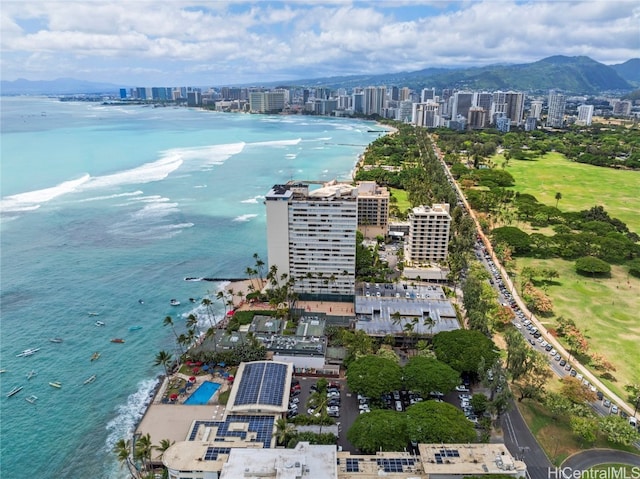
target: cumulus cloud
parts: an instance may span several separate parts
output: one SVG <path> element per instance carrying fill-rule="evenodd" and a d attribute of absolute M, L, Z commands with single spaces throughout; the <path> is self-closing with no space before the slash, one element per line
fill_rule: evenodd
<path fill-rule="evenodd" d="M 633 0 L 593 1 L 495 1 L 448 3 L 436 1 L 368 1 L 351 3 L 343 0 L 327 1 L 255 2 L 203 2 L 187 0 L 147 1 L 93 1 L 4 0 L 0 16 L 3 79 L 33 76 L 43 79 L 84 74 L 84 79 L 143 84 L 157 84 L 156 77 L 179 80 L 184 84 L 199 84 L 206 77 L 208 83 L 233 83 L 351 74 L 406 71 L 435 66 L 458 66 L 529 62 L 551 55 L 586 55 L 605 63 L 618 63 L 638 55 L 640 40 L 638 33 L 640 6 Z"/>

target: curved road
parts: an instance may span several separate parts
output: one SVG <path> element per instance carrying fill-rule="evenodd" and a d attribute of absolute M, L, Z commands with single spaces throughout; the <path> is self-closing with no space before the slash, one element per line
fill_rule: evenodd
<path fill-rule="evenodd" d="M 591 449 L 574 454 L 567 458 L 562 464 L 560 468 L 570 470 L 585 470 L 597 465 L 604 464 L 621 464 L 635 466 L 640 466 L 640 455 L 622 451 L 607 449 Z"/>

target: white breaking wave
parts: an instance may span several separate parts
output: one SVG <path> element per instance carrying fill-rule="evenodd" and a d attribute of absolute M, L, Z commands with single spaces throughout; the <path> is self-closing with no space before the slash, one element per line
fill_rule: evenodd
<path fill-rule="evenodd" d="M 286 153 L 285 158 L 290 159 L 295 159 L 297 156 L 297 154 L 287 154 Z"/>
<path fill-rule="evenodd" d="M 208 168 L 214 165 L 221 165 L 228 159 L 234 155 L 241 153 L 245 146 L 244 142 L 218 145 L 210 145 L 198 147 L 179 148 L 175 148 L 163 151 L 162 154 L 164 159 L 178 159 L 185 163 L 183 168 L 188 171 L 194 171 Z"/>
<path fill-rule="evenodd" d="M 143 194 L 143 192 L 139 190 L 138 190 L 134 192 L 117 194 L 103 196 L 99 196 L 80 200 L 80 202 L 89 202 L 96 201 L 105 200 L 124 197 L 138 196 L 142 194 Z"/>
<path fill-rule="evenodd" d="M 197 189 L 202 188 L 207 188 L 207 187 L 206 183 L 205 185 L 195 185 L 193 188 Z"/>
<path fill-rule="evenodd" d="M 294 146 L 300 143 L 303 140 L 300 138 L 290 140 L 276 140 L 272 141 L 258 142 L 251 143 L 247 146 L 275 146 L 273 147 L 282 146 Z"/>
<path fill-rule="evenodd" d="M 62 195 L 70 193 L 76 190 L 82 185 L 87 183 L 90 179 L 90 175 L 86 174 L 80 178 L 63 182 L 53 187 L 12 195 L 0 200 L 0 209 L 3 213 L 10 212 L 17 212 L 30 211 L 39 208 L 42 204 L 52 200 Z"/>
<path fill-rule="evenodd" d="M 105 451 L 111 454 L 115 445 L 119 439 L 130 439 L 133 432 L 137 424 L 144 414 L 148 405 L 152 399 L 151 395 L 158 382 L 158 379 L 149 379 L 141 382 L 137 391 L 129 396 L 126 403 L 117 407 L 117 416 L 108 423 L 106 428 L 109 432 L 105 446 Z"/>
<path fill-rule="evenodd" d="M 232 221 L 237 222 L 246 222 L 250 220 L 250 219 L 259 216 L 256 214 L 244 214 L 246 215 L 241 215 L 233 219 Z"/>
<path fill-rule="evenodd" d="M 259 201 L 264 199 L 266 197 L 263 195 L 258 195 L 254 197 L 249 199 L 243 200 L 242 199 L 241 203 L 254 204 L 258 204 Z"/>

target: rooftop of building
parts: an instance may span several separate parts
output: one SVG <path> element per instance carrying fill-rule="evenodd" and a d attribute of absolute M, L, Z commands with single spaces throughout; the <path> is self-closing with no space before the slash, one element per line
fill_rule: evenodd
<path fill-rule="evenodd" d="M 515 460 L 504 444 L 498 443 L 486 444 L 419 444 L 418 448 L 423 462 L 425 471 L 431 474 L 475 475 L 494 474 L 514 474 L 518 472 L 524 474 L 526 467 L 524 462 Z"/>
<path fill-rule="evenodd" d="M 414 215 L 429 215 L 433 214 L 442 215 L 449 215 L 450 205 L 446 203 L 441 204 L 434 204 L 430 206 L 425 205 L 421 205 L 413 208 L 410 212 Z"/>
<path fill-rule="evenodd" d="M 336 447 L 328 445 L 311 445 L 302 441 L 293 449 L 259 450 L 233 449 L 222 469 L 220 479 L 253 478 L 293 479 L 303 477 L 330 479 L 337 479 Z"/>
<path fill-rule="evenodd" d="M 227 412 L 231 414 L 238 413 L 283 413 L 287 410 L 293 367 L 291 363 L 268 361 L 256 361 L 247 363 L 241 363 L 236 374 L 234 384 L 227 405 Z"/>

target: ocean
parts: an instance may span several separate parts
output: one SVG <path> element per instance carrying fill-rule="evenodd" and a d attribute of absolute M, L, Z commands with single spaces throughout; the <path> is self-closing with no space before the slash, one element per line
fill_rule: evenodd
<path fill-rule="evenodd" d="M 171 315 L 179 332 L 186 330 L 184 317 L 194 311 L 206 326 L 205 312 L 198 307 L 203 298 L 211 295 L 219 317 L 225 314 L 214 295 L 224 284 L 205 281 L 184 281 L 188 278 L 240 278 L 255 264 L 254 253 L 266 262 L 266 219 L 263 197 L 273 185 L 291 180 L 349 180 L 359 154 L 380 134 L 372 122 L 347 119 L 217 113 L 196 109 L 142 106 L 113 106 L 81 102 L 61 102 L 54 98 L 1 97 L 0 228 L 0 370 L 0 478 L 127 478 L 111 450 L 117 439 L 126 438 L 142 414 L 163 368 L 152 365 L 159 350 L 175 351 L 173 332 L 162 324 L 165 317 Z M 15 356 L 27 348 L 41 348 L 30 357 Z M 5 397 L 14 386 L 24 386 L 17 395 Z M 34 405 L 25 400 L 30 394 L 38 397 Z M 111 338 L 124 338 L 124 344 L 110 343 Z M 84 380 L 95 374 L 96 381 L 84 385 Z M 176 307 L 168 303 L 173 297 L 182 303 Z M 99 360 L 90 361 L 93 352 L 100 352 Z M 62 338 L 62 343 L 49 342 L 49 338 Z M 25 377 L 32 370 L 38 373 L 32 379 Z M 59 380 L 60 389 L 48 385 Z"/>

